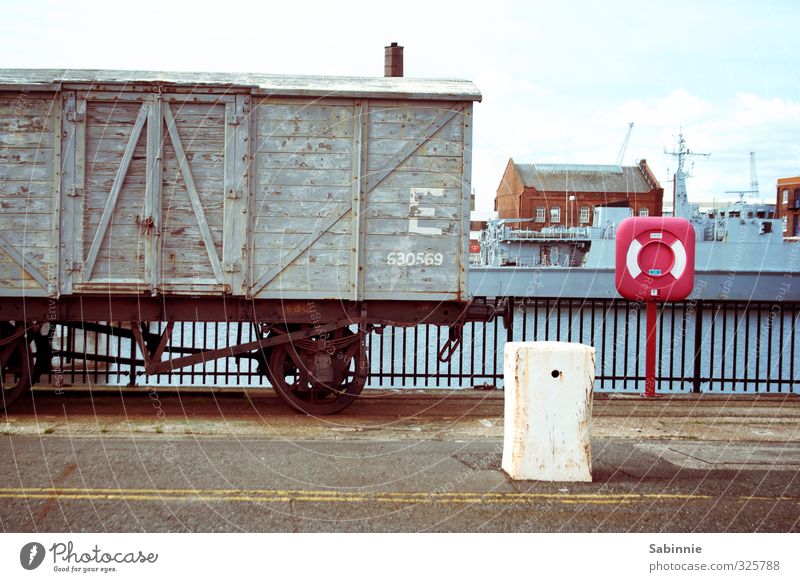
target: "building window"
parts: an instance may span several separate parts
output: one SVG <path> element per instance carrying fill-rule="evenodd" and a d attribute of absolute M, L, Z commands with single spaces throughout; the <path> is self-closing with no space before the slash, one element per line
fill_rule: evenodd
<path fill-rule="evenodd" d="M 579 209 L 579 224 L 588 224 L 590 215 L 590 208 L 587 206 L 581 206 Z"/>
<path fill-rule="evenodd" d="M 541 223 L 545 222 L 545 207 L 543 206 L 537 206 L 535 210 L 535 221 Z"/>
<path fill-rule="evenodd" d="M 561 206 L 552 206 L 550 209 L 550 223 L 561 223 Z"/>
<path fill-rule="evenodd" d="M 788 231 L 788 218 L 785 214 L 782 218 L 783 227 L 783 231 L 786 232 Z"/>
<path fill-rule="evenodd" d="M 644 217 L 649 216 L 649 209 L 645 207 L 639 209 L 639 216 L 640 216 Z"/>
<path fill-rule="evenodd" d="M 784 189 L 783 192 L 783 198 L 782 200 L 784 204 L 788 204 L 789 195 L 789 191 L 788 189 Z"/>

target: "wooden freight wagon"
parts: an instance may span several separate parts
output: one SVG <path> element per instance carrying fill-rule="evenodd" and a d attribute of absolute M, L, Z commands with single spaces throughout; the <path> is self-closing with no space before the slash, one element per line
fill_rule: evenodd
<path fill-rule="evenodd" d="M 459 341 L 459 326 L 467 319 L 490 317 L 489 309 L 468 300 L 470 176 L 473 103 L 482 97 L 469 81 L 71 70 L 0 70 L 0 341 L 4 405 L 8 404 L 48 368 L 47 322 L 78 327 L 112 321 L 130 322 L 105 331 L 129 336 L 139 344 L 147 373 L 154 374 L 220 357 L 247 353 L 258 359 L 276 391 L 293 407 L 311 413 L 335 412 L 350 403 L 362 389 L 367 371 L 363 335 L 386 325 L 450 324 L 450 341 L 441 354 L 444 358 Z M 256 321 L 263 335 L 257 342 L 172 359 L 169 345 L 172 321 Z M 160 337 L 148 333 L 147 322 L 170 322 Z"/>

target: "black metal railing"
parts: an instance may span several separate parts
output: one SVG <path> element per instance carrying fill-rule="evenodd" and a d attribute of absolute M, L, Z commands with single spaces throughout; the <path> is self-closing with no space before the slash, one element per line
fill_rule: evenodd
<path fill-rule="evenodd" d="M 384 328 L 381 334 L 370 334 L 367 344 L 371 368 L 368 386 L 393 388 L 457 388 L 502 386 L 504 345 L 508 341 L 573 341 L 595 346 L 597 353 L 596 391 L 635 392 L 644 388 L 645 305 L 621 300 L 525 299 L 515 300 L 513 323 L 506 329 L 500 319 L 487 323 L 466 323 L 463 343 L 448 363 L 439 362 L 436 354 L 449 335 L 447 327 L 424 325 L 411 328 Z M 660 305 L 659 316 L 657 387 L 661 392 L 766 393 L 800 392 L 800 342 L 799 331 L 800 303 L 765 302 L 692 301 Z M 87 324 L 80 328 L 58 328 L 53 343 L 56 353 L 52 382 L 89 384 L 259 387 L 269 384 L 259 373 L 257 361 L 248 357 L 219 359 L 156 376 L 143 376 L 143 361 L 127 330 L 122 329 L 112 334 L 102 333 L 102 327 Z M 180 355 L 233 345 L 257 339 L 253 324 L 186 322 L 175 325 L 167 354 Z M 151 333 L 161 333 L 165 324 L 151 324 Z"/>

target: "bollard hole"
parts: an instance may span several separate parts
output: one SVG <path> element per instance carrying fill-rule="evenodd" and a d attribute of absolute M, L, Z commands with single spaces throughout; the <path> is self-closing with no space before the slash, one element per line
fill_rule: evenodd
<path fill-rule="evenodd" d="M 555 369 L 551 371 L 551 376 L 554 378 L 558 378 L 561 374 L 562 373 L 558 370 Z"/>

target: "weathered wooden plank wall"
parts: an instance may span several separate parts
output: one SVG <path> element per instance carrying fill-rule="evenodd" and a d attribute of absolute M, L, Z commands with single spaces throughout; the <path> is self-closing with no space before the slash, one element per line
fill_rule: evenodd
<path fill-rule="evenodd" d="M 450 103 L 418 101 L 380 101 L 371 103 L 369 112 L 368 161 L 368 175 L 381 179 L 369 193 L 367 215 L 366 299 L 422 299 L 428 297 L 455 299 L 461 298 L 462 238 L 469 235 L 463 210 L 464 107 Z"/>
<path fill-rule="evenodd" d="M 364 107 L 362 101 L 339 102 L 263 99 L 257 108 L 256 187 L 253 260 L 256 297 L 314 297 L 343 299 L 458 299 L 462 294 L 463 239 L 467 232 L 464 198 L 464 108 L 438 102 L 374 100 Z M 360 192 L 365 198 L 363 205 L 353 205 L 351 198 L 354 188 L 363 177 Z M 398 263 L 397 254 L 415 259 Z M 363 228 L 363 241 L 352 235 Z"/>
<path fill-rule="evenodd" d="M 47 295 L 56 291 L 58 259 L 55 219 L 58 184 L 56 170 L 60 148 L 56 136 L 60 126 L 60 107 L 55 94 L 32 94 L 22 92 L 0 94 L 0 295 Z"/>
<path fill-rule="evenodd" d="M 0 183 L 3 213 L 0 217 L 0 294 L 73 292 L 231 294 L 266 298 L 446 300 L 464 298 L 468 230 L 470 102 L 413 99 L 365 99 L 355 96 L 322 97 L 255 96 L 246 89 L 220 89 L 201 94 L 77 87 L 57 93 L 39 93 L 25 98 L 25 109 L 19 109 L 19 96 L 4 92 L 0 98 Z"/>
<path fill-rule="evenodd" d="M 351 272 L 353 257 L 351 242 L 353 216 L 350 211 L 353 176 L 354 101 L 350 100 L 268 99 L 260 100 L 255 108 L 256 148 L 253 171 L 256 177 L 253 217 L 252 277 L 255 284 L 253 291 L 257 297 L 316 297 L 322 299 L 349 299 L 353 291 Z"/>

